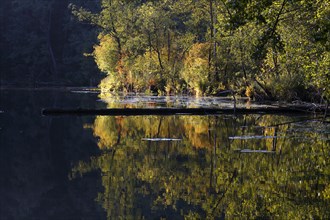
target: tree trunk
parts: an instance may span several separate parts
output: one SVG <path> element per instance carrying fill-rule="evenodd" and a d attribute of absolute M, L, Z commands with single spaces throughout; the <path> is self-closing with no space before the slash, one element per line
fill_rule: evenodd
<path fill-rule="evenodd" d="M 68 0 L 58 0 L 54 1 L 51 7 L 52 7 L 51 19 L 50 34 L 50 38 L 51 44 L 53 47 L 53 51 L 55 59 L 56 57 L 57 63 L 58 65 L 63 63 L 63 60 L 62 62 L 64 48 L 67 36 L 65 31 L 63 27 L 66 21 L 65 20 L 66 14 L 67 13 Z"/>
<path fill-rule="evenodd" d="M 52 68 L 51 70 L 53 74 L 53 77 L 57 78 L 58 74 L 57 64 L 53 49 L 51 38 L 52 19 L 52 14 L 53 12 L 51 7 L 49 10 L 48 28 L 47 33 L 47 45 L 50 57 L 51 62 L 52 64 Z"/>

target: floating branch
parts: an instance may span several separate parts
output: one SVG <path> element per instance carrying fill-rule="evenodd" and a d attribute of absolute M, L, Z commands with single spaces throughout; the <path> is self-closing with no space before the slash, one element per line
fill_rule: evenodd
<path fill-rule="evenodd" d="M 257 139 L 267 139 L 280 138 L 276 136 L 262 136 L 257 135 L 255 136 L 230 136 L 229 139 L 232 140 L 242 140 Z"/>
<path fill-rule="evenodd" d="M 165 141 L 180 141 L 183 139 L 173 138 L 142 138 L 143 141 L 150 141 L 154 142 Z"/>
<path fill-rule="evenodd" d="M 235 150 L 241 153 L 272 153 L 270 154 L 276 153 L 275 151 L 263 150 L 255 150 L 247 149 L 244 149 L 240 150 Z"/>
<path fill-rule="evenodd" d="M 47 116 L 68 115 L 99 115 L 122 116 L 128 116 L 151 115 L 174 115 L 178 114 L 183 115 L 209 115 L 232 114 L 305 114 L 318 113 L 305 110 L 307 109 L 299 108 L 277 107 L 271 107 L 267 108 L 256 108 L 250 109 L 242 108 L 230 109 L 208 108 L 145 108 L 122 108 L 100 109 L 80 109 L 82 108 L 74 109 L 55 109 L 57 108 L 43 109 L 41 114 Z M 317 112 L 321 113 L 322 111 Z"/>

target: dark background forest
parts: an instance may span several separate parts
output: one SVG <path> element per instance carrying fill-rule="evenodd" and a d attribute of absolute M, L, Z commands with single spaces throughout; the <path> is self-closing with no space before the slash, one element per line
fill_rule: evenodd
<path fill-rule="evenodd" d="M 38 86 L 60 85 L 71 86 L 97 86 L 101 76 L 92 57 L 87 57 L 83 55 L 92 52 L 93 46 L 97 39 L 97 34 L 94 28 L 88 24 L 79 22 L 73 16 L 69 7 L 69 3 L 73 3 L 96 10 L 100 7 L 98 1 L 70 0 L 37 0 L 33 1 L 17 0 L 1 0 L 0 5 L 0 19 L 1 23 L 0 28 L 0 55 L 1 85 L 6 85 L 27 86 L 31 87 Z"/>

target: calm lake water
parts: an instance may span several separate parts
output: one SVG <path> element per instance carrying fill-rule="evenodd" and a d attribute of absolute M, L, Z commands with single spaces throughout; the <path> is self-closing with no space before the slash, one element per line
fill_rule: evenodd
<path fill-rule="evenodd" d="M 63 90 L 0 90 L 0 219 L 71 219 L 245 219 L 330 219 L 330 124 L 313 119 L 307 120 L 306 116 L 264 115 L 229 115 L 189 116 L 185 115 L 163 116 L 58 116 L 54 117 L 41 115 L 41 108 L 88 108 L 177 106 L 184 107 L 207 107 L 230 106 L 232 101 L 225 99 L 207 98 L 134 96 L 119 97 L 113 96 L 101 96 L 97 93 Z"/>

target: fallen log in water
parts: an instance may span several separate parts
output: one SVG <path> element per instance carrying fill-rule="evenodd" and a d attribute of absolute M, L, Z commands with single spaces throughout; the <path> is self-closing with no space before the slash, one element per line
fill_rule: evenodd
<path fill-rule="evenodd" d="M 42 115 L 47 116 L 73 115 L 99 115 L 122 116 L 128 116 L 151 115 L 208 115 L 231 114 L 310 114 L 316 112 L 312 112 L 299 108 L 273 107 L 269 108 L 260 108 L 248 109 L 244 108 L 228 109 L 206 108 L 149 108 L 122 108 L 100 109 L 80 109 L 82 108 L 74 109 L 55 109 L 57 108 L 43 109 L 42 111 Z"/>

